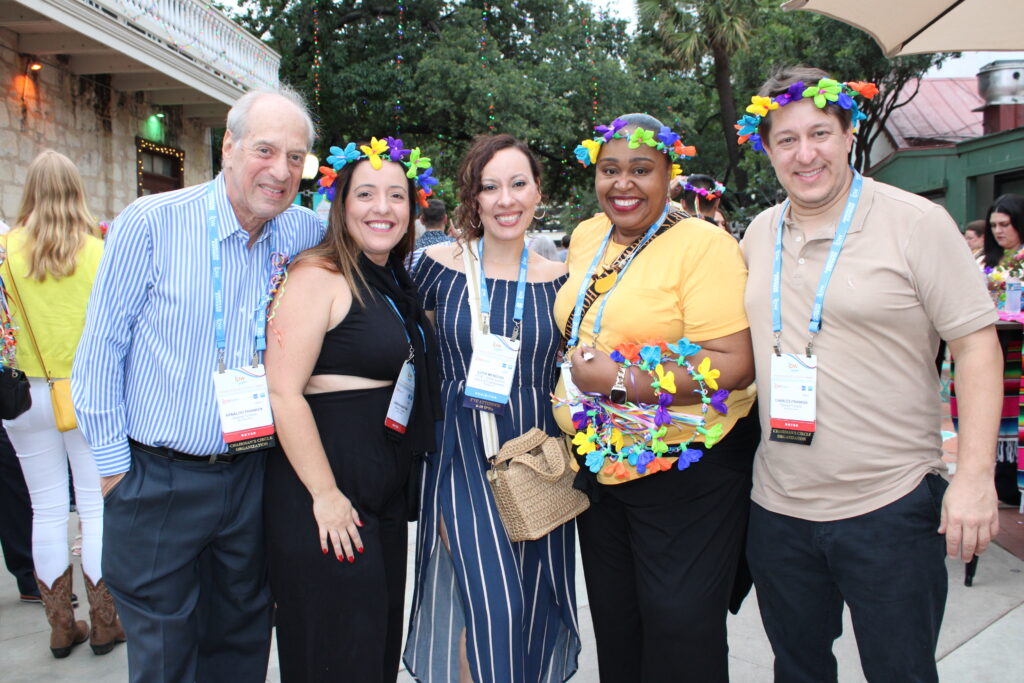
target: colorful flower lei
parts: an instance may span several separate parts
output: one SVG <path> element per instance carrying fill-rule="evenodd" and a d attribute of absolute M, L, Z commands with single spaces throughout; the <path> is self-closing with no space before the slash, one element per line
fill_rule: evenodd
<path fill-rule="evenodd" d="M 336 188 L 334 187 L 338 172 L 347 164 L 366 159 L 376 171 L 382 168 L 384 159 L 401 164 L 407 169 L 406 176 L 414 181 L 417 191 L 417 199 L 420 206 L 427 207 L 427 197 L 433 194 L 433 188 L 439 181 L 434 177 L 430 158 L 421 155 L 421 148 L 405 149 L 402 139 L 390 137 L 382 139 L 372 137 L 368 145 L 362 145 L 357 148 L 356 143 L 350 142 L 343 148 L 335 146 L 330 147 L 330 155 L 325 159 L 330 166 L 321 166 L 319 170 L 322 174 L 318 182 L 319 186 L 317 192 L 326 196 L 329 201 L 334 199 Z"/>
<path fill-rule="evenodd" d="M 609 126 L 600 125 L 593 128 L 599 134 L 592 139 L 585 139 L 574 150 L 575 157 L 585 167 L 596 162 L 602 145 L 616 138 L 629 139 L 629 149 L 637 149 L 642 143 L 668 156 L 672 162 L 671 177 L 674 178 L 682 173 L 679 162 L 693 158 L 697 154 L 695 146 L 683 146 L 681 137 L 666 126 L 662 126 L 658 133 L 637 126 L 632 133 L 619 132 L 630 124 L 622 118 L 616 118 Z"/>
<path fill-rule="evenodd" d="M 828 78 L 822 78 L 814 85 L 807 87 L 803 81 L 798 81 L 792 85 L 783 93 L 774 97 L 760 96 L 752 96 L 750 105 L 746 107 L 747 114 L 740 118 L 735 125 L 740 145 L 749 140 L 754 150 L 764 153 L 763 143 L 758 131 L 760 125 L 768 113 L 788 104 L 807 98 L 812 98 L 816 107 L 823 109 L 829 104 L 835 104 L 842 108 L 852 112 L 851 126 L 855 132 L 859 121 L 867 118 L 853 98 L 858 96 L 871 100 L 879 91 L 874 83 L 854 81 L 842 83 Z"/>
<path fill-rule="evenodd" d="M 710 201 L 717 199 L 723 196 L 726 191 L 726 187 L 716 180 L 713 189 L 698 187 L 691 185 L 687 178 L 683 178 L 682 191 L 691 191 Z"/>
<path fill-rule="evenodd" d="M 621 344 L 609 356 L 623 367 L 635 366 L 652 376 L 651 384 L 659 398 L 656 404 L 631 403 L 617 404 L 599 394 L 586 394 L 582 401 L 572 402 L 566 399 L 552 399 L 556 406 L 568 406 L 573 410 L 572 419 L 577 431 L 572 440 L 579 454 L 585 456 L 585 466 L 595 474 L 600 471 L 620 479 L 628 477 L 627 463 L 641 475 L 670 469 L 669 457 L 678 457 L 677 468 L 683 470 L 699 460 L 705 452 L 688 446 L 698 434 L 704 437 L 704 445 L 709 449 L 722 438 L 722 424 L 706 427 L 706 417 L 709 407 L 724 415 L 728 410 L 726 403 L 729 392 L 718 388 L 717 379 L 721 372 L 711 368 L 710 358 L 705 357 L 696 368 L 687 358 L 701 351 L 699 346 L 682 337 L 676 344 Z M 694 391 L 701 396 L 701 415 L 676 413 L 669 410 L 677 390 L 673 373 L 665 371 L 664 362 L 674 362 L 685 369 L 698 386 Z M 663 441 L 669 426 L 693 427 L 690 438 L 678 444 L 669 445 Z M 624 446 L 624 436 L 633 437 L 633 443 Z"/>

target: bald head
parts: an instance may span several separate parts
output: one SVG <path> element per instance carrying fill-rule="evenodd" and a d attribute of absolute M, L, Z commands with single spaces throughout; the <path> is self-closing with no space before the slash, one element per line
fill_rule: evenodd
<path fill-rule="evenodd" d="M 275 89 L 252 90 L 239 98 L 228 112 L 226 126 L 234 140 L 242 140 L 247 133 L 253 109 L 269 106 L 278 111 L 292 110 L 301 118 L 306 134 L 306 151 L 311 150 L 315 137 L 315 128 L 304 99 L 294 88 L 282 85 Z"/>

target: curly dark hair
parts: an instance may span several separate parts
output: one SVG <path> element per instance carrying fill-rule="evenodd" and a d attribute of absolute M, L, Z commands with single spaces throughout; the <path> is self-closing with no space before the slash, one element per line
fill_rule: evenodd
<path fill-rule="evenodd" d="M 527 158 L 534 181 L 540 191 L 542 180 L 542 170 L 539 162 L 526 143 L 508 134 L 477 135 L 461 160 L 457 178 L 458 184 L 459 205 L 456 210 L 454 221 L 459 233 L 459 241 L 478 239 L 483 236 L 483 228 L 479 214 L 479 204 L 477 198 L 482 189 L 482 170 L 489 163 L 496 153 L 504 149 L 513 148 L 522 152 Z"/>

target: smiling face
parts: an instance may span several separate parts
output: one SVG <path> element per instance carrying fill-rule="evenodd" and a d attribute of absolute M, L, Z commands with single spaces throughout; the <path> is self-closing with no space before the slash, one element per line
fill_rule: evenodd
<path fill-rule="evenodd" d="M 602 145 L 596 164 L 595 190 L 600 207 L 613 223 L 618 235 L 629 238 L 643 233 L 660 217 L 666 206 L 670 173 L 669 159 L 664 155 L 646 144 L 641 144 L 635 149 L 629 149 L 627 138 L 616 138 Z"/>
<path fill-rule="evenodd" d="M 479 215 L 486 238 L 505 240 L 521 239 L 533 220 L 537 205 L 541 200 L 541 194 L 528 159 L 524 153 L 518 149 L 512 147 L 499 150 L 482 169 L 480 188 L 477 198 Z"/>
<path fill-rule="evenodd" d="M 344 202 L 345 228 L 359 247 L 375 264 L 385 265 L 392 249 L 402 240 L 408 230 L 410 219 L 410 207 L 409 188 L 404 167 L 396 162 L 384 161 L 381 169 L 375 171 L 369 161 L 363 160 L 353 170 Z"/>
<path fill-rule="evenodd" d="M 1007 214 L 994 211 L 989 218 L 989 226 L 997 243 L 1003 250 L 1017 250 L 1021 245 L 1021 237 L 1012 222 L 1011 217 Z"/>
<path fill-rule="evenodd" d="M 281 96 L 267 95 L 252 103 L 245 131 L 239 139 L 235 139 L 229 131 L 225 133 L 222 149 L 225 184 L 228 197 L 241 226 L 251 234 L 256 234 L 264 224 L 287 209 L 296 196 L 308 147 L 308 129 L 303 115 L 295 105 Z"/>
<path fill-rule="evenodd" d="M 811 99 L 805 99 L 779 108 L 770 113 L 772 124 L 767 138 L 763 142 L 779 181 L 785 189 L 795 209 L 808 213 L 826 210 L 844 198 L 852 176 L 848 161 L 853 139 L 852 130 L 843 130 L 840 119 L 817 108 Z"/>

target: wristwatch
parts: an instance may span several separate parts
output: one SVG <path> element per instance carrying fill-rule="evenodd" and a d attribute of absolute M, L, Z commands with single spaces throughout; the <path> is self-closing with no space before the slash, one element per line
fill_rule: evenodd
<path fill-rule="evenodd" d="M 622 404 L 626 402 L 627 396 L 624 381 L 625 374 L 627 369 L 626 366 L 620 366 L 617 373 L 615 381 L 609 393 L 609 398 L 613 403 Z"/>

